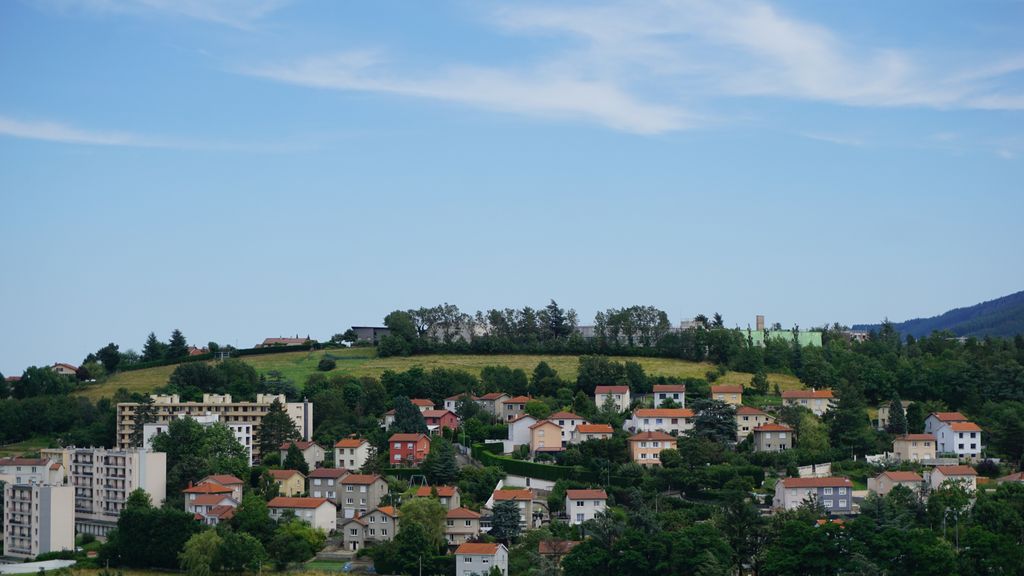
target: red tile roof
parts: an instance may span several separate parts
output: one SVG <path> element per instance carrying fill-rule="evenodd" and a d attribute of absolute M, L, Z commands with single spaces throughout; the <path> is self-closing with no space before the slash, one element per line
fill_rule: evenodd
<path fill-rule="evenodd" d="M 366 485 L 372 484 L 375 482 L 382 479 L 382 477 L 378 475 L 356 474 L 351 474 L 341 480 L 341 484 Z"/>
<path fill-rule="evenodd" d="M 467 395 L 465 392 L 460 394 L 454 395 L 446 398 L 445 400 L 456 400 L 454 401 L 460 400 L 466 397 Z M 469 397 L 472 400 L 477 400 L 480 398 L 470 394 Z"/>
<path fill-rule="evenodd" d="M 613 428 L 607 424 L 579 424 L 576 428 L 578 432 L 590 434 L 602 433 L 613 434 Z"/>
<path fill-rule="evenodd" d="M 953 476 L 978 476 L 975 470 L 969 466 L 963 465 L 954 465 L 952 466 L 936 466 L 935 470 L 940 471 L 943 475 L 948 477 Z"/>
<path fill-rule="evenodd" d="M 433 409 L 424 411 L 422 413 L 425 418 L 442 418 L 447 414 L 451 414 L 455 417 L 455 414 L 449 410 L 446 409 L 434 410 Z"/>
<path fill-rule="evenodd" d="M 676 438 L 666 433 L 658 431 L 653 431 L 649 432 L 641 432 L 632 436 L 627 440 L 631 441 L 629 442 L 659 440 L 657 441 L 666 440 L 676 441 Z"/>
<path fill-rule="evenodd" d="M 560 411 L 550 415 L 548 418 L 552 420 L 562 419 L 569 420 L 584 420 L 584 418 L 570 412 Z"/>
<path fill-rule="evenodd" d="M 665 385 L 653 385 L 653 393 L 685 393 L 686 389 L 686 386 L 682 384 L 669 384 Z"/>
<path fill-rule="evenodd" d="M 520 403 L 524 404 L 533 399 L 528 396 L 524 396 L 520 395 L 504 400 L 503 403 L 508 404 L 520 404 Z"/>
<path fill-rule="evenodd" d="M 434 408 L 434 401 L 427 399 L 421 399 L 415 398 L 410 400 L 411 403 L 419 407 L 425 407 Z"/>
<path fill-rule="evenodd" d="M 742 385 L 713 385 L 709 387 L 712 394 L 717 393 L 742 393 Z"/>
<path fill-rule="evenodd" d="M 767 416 L 767 413 L 757 408 L 748 406 L 740 406 L 736 408 L 736 415 L 757 416 Z"/>
<path fill-rule="evenodd" d="M 188 494 L 228 494 L 232 492 L 232 489 L 221 484 L 213 482 L 202 482 L 198 484 L 185 489 L 181 492 Z"/>
<path fill-rule="evenodd" d="M 752 430 L 755 432 L 791 432 L 794 430 L 788 426 L 779 424 L 765 424 L 756 427 Z"/>
<path fill-rule="evenodd" d="M 823 478 L 786 478 L 782 480 L 784 488 L 806 488 L 829 487 L 852 487 L 852 484 L 848 478 L 838 477 L 827 477 Z"/>
<path fill-rule="evenodd" d="M 358 448 L 364 444 L 368 443 L 368 440 L 359 438 L 346 438 L 342 439 L 335 443 L 335 447 L 340 448 Z"/>
<path fill-rule="evenodd" d="M 972 422 L 952 422 L 948 424 L 952 431 L 959 432 L 981 432 L 982 430 L 978 425 Z"/>
<path fill-rule="evenodd" d="M 533 416 L 529 416 L 531 415 L 524 413 L 522 413 L 517 415 L 509 421 L 509 424 L 513 423 L 526 418 L 532 418 L 536 420 Z"/>
<path fill-rule="evenodd" d="M 203 506 L 213 506 L 218 504 L 226 499 L 230 499 L 231 497 L 220 494 L 202 494 L 191 499 L 187 500 L 188 504 Z"/>
<path fill-rule="evenodd" d="M 457 489 L 455 486 L 437 486 L 436 490 L 438 497 L 453 497 Z M 422 486 L 417 489 L 416 496 L 419 497 L 429 497 L 432 493 L 432 487 L 428 486 Z"/>
<path fill-rule="evenodd" d="M 464 543 L 457 548 L 455 552 L 456 555 L 493 555 L 497 553 L 499 544 L 491 543 Z"/>
<path fill-rule="evenodd" d="M 518 501 L 532 501 L 534 497 L 533 491 L 529 489 L 523 489 L 509 490 L 501 489 L 493 491 L 493 497 L 495 501 L 517 500 Z"/>
<path fill-rule="evenodd" d="M 782 391 L 782 399 L 830 399 L 834 397 L 831 389 L 824 389 L 822 390 L 794 390 Z"/>
<path fill-rule="evenodd" d="M 291 441 L 283 443 L 280 447 L 281 450 L 288 450 L 293 444 L 297 447 L 302 451 L 304 451 L 317 444 L 312 441 L 303 441 Z"/>
<path fill-rule="evenodd" d="M 554 427 L 559 427 L 558 424 L 546 419 L 537 422 L 529 427 L 531 430 L 539 427 L 546 424 L 556 426 Z"/>
<path fill-rule="evenodd" d="M 269 473 L 272 478 L 277 481 L 282 481 L 287 480 L 297 475 L 302 476 L 301 472 L 294 470 L 268 470 Z"/>
<path fill-rule="evenodd" d="M 401 514 L 392 506 L 382 506 L 377 508 L 377 512 L 378 511 L 384 514 L 393 518 Z"/>
<path fill-rule="evenodd" d="M 446 517 L 453 519 L 476 519 L 480 517 L 479 513 L 464 507 L 460 507 L 447 512 Z"/>
<path fill-rule="evenodd" d="M 0 466 L 49 466 L 50 462 L 48 459 L 38 458 L 9 457 L 0 459 Z"/>
<path fill-rule="evenodd" d="M 1017 472 L 997 479 L 997 482 L 1001 483 L 1006 482 L 1024 482 L 1024 472 Z"/>
<path fill-rule="evenodd" d="M 422 438 L 430 439 L 425 434 L 415 433 L 396 433 L 389 438 L 389 442 L 418 442 Z"/>
<path fill-rule="evenodd" d="M 923 480 L 921 476 L 915 472 L 909 471 L 886 471 L 879 475 L 884 476 L 895 482 L 922 482 Z"/>
<path fill-rule="evenodd" d="M 219 505 L 213 507 L 207 512 L 207 516 L 218 518 L 220 520 L 229 520 L 235 516 L 235 507 L 228 505 Z"/>
<path fill-rule="evenodd" d="M 226 486 L 239 485 L 244 485 L 244 481 L 230 474 L 219 474 L 217 475 L 209 475 L 200 482 L 209 481 Z"/>
<path fill-rule="evenodd" d="M 478 400 L 490 401 L 494 401 L 504 396 L 508 396 L 503 392 L 492 392 L 479 397 Z"/>
<path fill-rule="evenodd" d="M 646 408 L 642 409 L 638 409 L 634 411 L 634 418 L 691 418 L 695 415 L 692 409 L 676 408 Z"/>
<path fill-rule="evenodd" d="M 567 498 L 575 500 L 593 500 L 598 499 L 603 500 L 607 500 L 607 494 L 604 490 L 598 489 L 567 489 L 566 494 Z"/>
<path fill-rule="evenodd" d="M 348 470 L 344 468 L 319 468 L 310 472 L 307 478 L 329 478 L 338 479 L 350 474 Z"/>
<path fill-rule="evenodd" d="M 324 504 L 330 502 L 325 498 L 289 497 L 279 497 L 274 498 L 267 504 L 268 508 L 290 508 L 313 509 L 317 508 Z"/>
<path fill-rule="evenodd" d="M 305 343 L 309 338 L 265 338 L 262 344 L 264 346 L 281 344 L 288 345 L 300 345 Z"/>
<path fill-rule="evenodd" d="M 620 386 L 614 385 L 612 386 L 595 386 L 595 394 L 624 394 L 630 391 L 628 386 Z"/>
<path fill-rule="evenodd" d="M 962 414 L 958 412 L 934 412 L 929 415 L 932 416 L 943 422 L 967 421 L 968 419 Z"/>
<path fill-rule="evenodd" d="M 898 441 L 935 441 L 936 439 L 933 434 L 906 434 L 904 435 L 898 436 L 893 440 Z"/>

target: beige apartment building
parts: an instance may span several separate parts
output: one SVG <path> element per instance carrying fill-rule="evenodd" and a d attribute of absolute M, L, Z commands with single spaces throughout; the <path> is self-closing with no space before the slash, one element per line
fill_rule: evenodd
<path fill-rule="evenodd" d="M 111 450 L 103 448 L 81 448 L 69 447 L 61 449 L 49 449 L 45 453 L 55 455 L 57 460 L 69 462 L 68 471 L 68 481 L 74 489 L 74 531 L 104 537 L 114 527 L 129 495 L 136 489 L 142 489 L 148 493 L 154 505 L 159 507 L 166 497 L 166 454 L 139 449 L 131 450 Z"/>
<path fill-rule="evenodd" d="M 907 434 L 894 438 L 892 454 L 901 461 L 919 462 L 925 460 L 934 460 L 936 457 L 936 451 L 937 443 L 935 435 L 931 434 Z"/>
<path fill-rule="evenodd" d="M 480 534 L 480 514 L 468 508 L 461 507 L 449 511 L 446 515 L 446 521 L 445 534 L 449 545 L 460 545 L 472 539 L 477 538 Z"/>
<path fill-rule="evenodd" d="M 150 395 L 153 398 L 157 424 L 168 425 L 173 418 L 183 416 L 201 416 L 218 415 L 219 421 L 229 426 L 241 425 L 251 425 L 251 438 L 258 439 L 262 419 L 275 399 L 283 405 L 286 412 L 295 424 L 303 440 L 311 440 L 313 425 L 313 406 L 308 401 L 300 402 L 287 402 L 284 395 L 257 394 L 255 402 L 235 402 L 230 394 L 204 394 L 202 402 L 182 402 L 179 395 Z M 139 403 L 118 403 L 117 408 L 117 449 L 127 449 L 130 445 L 130 440 L 134 425 L 134 416 Z M 254 462 L 260 462 L 258 442 L 253 442 L 252 457 Z"/>
<path fill-rule="evenodd" d="M 741 442 L 753 433 L 754 428 L 767 424 L 774 423 L 775 419 L 762 410 L 748 406 L 737 406 L 735 418 L 737 426 L 737 442 Z"/>
<path fill-rule="evenodd" d="M 63 485 L 16 484 L 6 484 L 4 488 L 3 525 L 4 554 L 16 558 L 31 558 L 44 553 L 75 549 L 75 528 L 73 504 L 73 487 Z"/>

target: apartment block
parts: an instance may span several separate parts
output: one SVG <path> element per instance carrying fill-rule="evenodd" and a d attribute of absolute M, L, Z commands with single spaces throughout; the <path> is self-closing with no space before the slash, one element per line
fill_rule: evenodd
<path fill-rule="evenodd" d="M 279 401 L 296 426 L 303 440 L 310 441 L 313 429 L 313 405 L 307 401 L 301 402 L 287 402 L 284 395 L 257 394 L 255 402 L 232 401 L 232 395 L 204 394 L 201 402 L 182 402 L 179 395 L 152 395 L 156 416 L 154 424 L 168 425 L 172 419 L 184 416 L 196 418 L 217 415 L 220 421 L 230 427 L 250 425 L 249 433 L 253 439 L 258 439 L 262 419 L 274 401 Z M 139 403 L 119 403 L 117 407 L 117 449 L 125 449 L 130 447 L 130 440 L 134 425 L 134 418 Z M 252 457 L 254 462 L 259 462 L 259 449 L 258 442 L 254 441 L 252 445 Z"/>
<path fill-rule="evenodd" d="M 236 440 L 247 452 L 249 466 L 253 465 L 253 447 L 255 439 L 253 435 L 253 425 L 248 422 L 223 423 L 231 430 Z M 169 423 L 158 423 L 144 424 L 143 429 L 143 448 L 149 451 L 152 447 L 152 440 L 157 434 L 168 431 Z M 183 415 L 172 416 L 170 420 L 190 417 L 203 426 L 208 427 L 221 422 L 220 415 L 211 413 L 204 415 Z"/>
<path fill-rule="evenodd" d="M 154 505 L 161 505 L 166 495 L 166 454 L 139 449 L 129 450 L 110 450 L 103 448 L 79 448 L 71 447 L 62 449 L 66 454 L 69 465 L 68 476 L 69 482 L 74 489 L 74 511 L 75 531 L 103 537 L 114 527 L 129 495 L 136 489 L 141 489 L 148 493 Z"/>
<path fill-rule="evenodd" d="M 29 458 L 11 457 L 9 458 L 0 458 L 0 481 L 9 484 L 62 484 L 65 476 L 65 470 L 60 460 L 52 460 L 48 458 Z"/>
<path fill-rule="evenodd" d="M 6 484 L 4 488 L 3 525 L 4 554 L 16 558 L 32 558 L 43 553 L 75 549 L 75 527 L 73 505 L 74 494 L 72 486 L 33 484 Z"/>

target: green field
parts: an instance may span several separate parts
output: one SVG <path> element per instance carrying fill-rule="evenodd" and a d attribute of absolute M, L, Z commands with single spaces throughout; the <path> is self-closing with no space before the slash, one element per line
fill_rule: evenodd
<path fill-rule="evenodd" d="M 13 456 L 19 456 L 28 453 L 38 452 L 41 448 L 45 448 L 53 445 L 53 438 L 46 436 L 39 436 L 17 443 L 4 445 L 0 445 L 0 457 Z"/>
<path fill-rule="evenodd" d="M 309 375 L 316 372 L 318 362 L 327 355 L 336 359 L 337 367 L 330 374 L 338 373 L 356 376 L 379 376 L 386 370 L 403 371 L 417 366 L 427 370 L 438 368 L 460 369 L 478 375 L 484 367 L 502 365 L 515 369 L 520 368 L 530 373 L 540 361 L 546 361 L 564 378 L 575 380 L 579 356 L 529 355 L 437 355 L 378 358 L 374 348 L 352 348 L 294 352 L 242 357 L 241 360 L 251 365 L 260 373 L 278 372 L 301 387 Z M 95 400 L 103 396 L 111 397 L 119 387 L 134 392 L 148 392 L 165 384 L 175 366 L 164 366 L 149 369 L 117 373 L 104 382 L 87 388 L 78 393 Z M 715 370 L 715 366 L 709 363 L 698 363 L 666 358 L 612 357 L 616 361 L 634 361 L 640 363 L 649 376 L 702 377 L 709 371 Z M 795 377 L 770 373 L 769 380 L 784 390 L 803 387 Z M 715 383 L 749 385 L 752 374 L 739 372 L 728 372 Z"/>

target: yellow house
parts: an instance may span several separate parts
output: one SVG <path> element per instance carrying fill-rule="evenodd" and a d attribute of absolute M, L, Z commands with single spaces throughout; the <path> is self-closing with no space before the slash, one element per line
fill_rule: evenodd
<path fill-rule="evenodd" d="M 300 496 L 305 493 L 305 476 L 300 472 L 296 470 L 269 470 L 269 473 L 273 479 L 279 486 L 279 496 L 290 497 Z"/>
<path fill-rule="evenodd" d="M 563 450 L 562 441 L 562 430 L 559 425 L 549 420 L 541 420 L 530 427 L 531 435 L 531 452 L 550 452 Z"/>
<path fill-rule="evenodd" d="M 710 388 L 711 394 L 711 398 L 715 400 L 738 406 L 742 404 L 742 386 L 738 385 L 712 385 Z"/>
<path fill-rule="evenodd" d="M 932 434 L 906 434 L 901 436 L 897 436 L 893 441 L 893 454 L 901 461 L 919 462 L 923 460 L 930 460 L 936 458 L 936 437 Z"/>
<path fill-rule="evenodd" d="M 631 458 L 635 463 L 645 466 L 660 466 L 660 454 L 663 450 L 676 448 L 677 438 L 660 431 L 648 431 L 636 434 L 628 439 Z"/>

